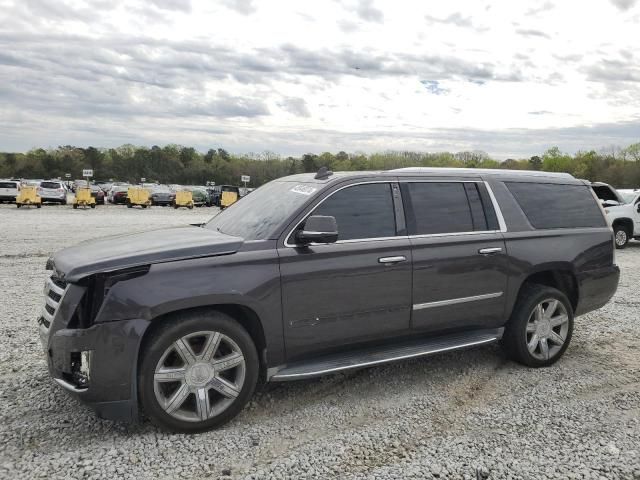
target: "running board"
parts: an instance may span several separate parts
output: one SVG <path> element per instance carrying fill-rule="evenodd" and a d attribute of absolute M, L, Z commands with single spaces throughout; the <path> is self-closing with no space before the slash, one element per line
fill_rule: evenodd
<path fill-rule="evenodd" d="M 499 340 L 502 336 L 504 328 L 481 330 L 436 337 L 413 339 L 396 344 L 373 347 L 337 354 L 328 355 L 307 361 L 294 363 L 287 365 L 270 369 L 269 381 L 283 381 L 304 379 L 351 369 L 367 367 L 385 363 L 486 344 Z"/>

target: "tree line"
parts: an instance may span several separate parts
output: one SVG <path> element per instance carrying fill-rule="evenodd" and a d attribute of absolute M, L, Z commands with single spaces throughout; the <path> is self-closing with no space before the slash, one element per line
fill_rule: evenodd
<path fill-rule="evenodd" d="M 143 177 L 148 182 L 187 184 L 204 184 L 211 181 L 221 184 L 240 184 L 240 175 L 249 175 L 254 188 L 273 179 L 292 174 L 317 171 L 323 165 L 334 171 L 383 170 L 406 167 L 459 167 L 534 170 L 569 173 L 578 178 L 605 182 L 620 188 L 640 187 L 640 142 L 624 148 L 612 148 L 602 151 L 580 151 L 572 155 L 562 152 L 556 147 L 526 159 L 510 159 L 498 161 L 481 151 L 426 153 L 403 151 L 390 151 L 370 154 L 341 152 L 335 153 L 305 154 L 300 157 L 284 157 L 270 151 L 257 154 L 234 155 L 221 148 L 209 149 L 205 154 L 192 148 L 173 144 L 164 146 L 143 147 L 126 144 L 116 148 L 106 148 L 63 146 L 48 150 L 40 148 L 23 153 L 0 152 L 0 178 L 65 178 L 65 174 L 70 174 L 72 179 L 81 178 L 82 169 L 93 168 L 95 180 L 115 180 L 137 182 Z"/>

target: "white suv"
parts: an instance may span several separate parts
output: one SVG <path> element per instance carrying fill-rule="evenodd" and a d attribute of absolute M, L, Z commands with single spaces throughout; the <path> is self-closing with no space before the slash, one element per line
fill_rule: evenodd
<path fill-rule="evenodd" d="M 49 180 L 47 181 L 41 181 L 39 185 L 38 192 L 43 202 L 52 202 L 59 203 L 66 206 L 67 200 L 67 190 L 65 185 L 63 182 L 56 180 Z"/>
<path fill-rule="evenodd" d="M 627 190 L 623 196 L 611 186 L 600 182 L 593 182 L 592 188 L 602 203 L 608 220 L 612 226 L 615 234 L 615 240 L 616 248 L 620 249 L 625 248 L 630 239 L 633 238 L 640 240 L 640 190 L 632 191 L 632 196 Z"/>
<path fill-rule="evenodd" d="M 17 196 L 20 189 L 20 182 L 12 180 L 0 180 L 0 203 L 7 201 L 11 202 L 15 202 Z"/>

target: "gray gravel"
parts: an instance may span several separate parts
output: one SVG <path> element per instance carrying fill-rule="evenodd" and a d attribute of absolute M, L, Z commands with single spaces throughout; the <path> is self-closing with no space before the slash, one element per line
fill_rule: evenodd
<path fill-rule="evenodd" d="M 214 214 L 214 209 L 175 210 L 157 207 L 144 211 L 109 206 L 90 211 L 74 211 L 68 206 L 26 210 L 4 205 L 0 207 L 0 478 L 119 478 L 142 479 L 197 478 L 461 478 L 589 478 L 640 478 L 640 243 L 635 242 L 616 254 L 623 273 L 618 293 L 607 307 L 577 319 L 573 342 L 562 360 L 551 368 L 532 370 L 507 361 L 496 346 L 451 353 L 307 381 L 268 385 L 236 420 L 221 430 L 193 436 L 167 434 L 146 423 L 135 425 L 116 424 L 97 419 L 90 410 L 70 398 L 50 381 L 37 337 L 36 315 L 41 305 L 46 259 L 51 252 L 80 240 L 124 231 L 199 222 Z"/>

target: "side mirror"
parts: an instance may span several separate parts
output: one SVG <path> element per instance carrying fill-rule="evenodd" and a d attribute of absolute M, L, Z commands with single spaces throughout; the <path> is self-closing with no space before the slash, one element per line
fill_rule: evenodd
<path fill-rule="evenodd" d="M 618 206 L 621 205 L 620 202 L 613 200 L 605 200 L 607 201 L 603 201 L 603 205 L 605 208 L 610 207 Z"/>
<path fill-rule="evenodd" d="M 314 215 L 307 218 L 307 219 L 302 230 L 297 233 L 296 238 L 297 242 L 302 244 L 317 243 L 333 243 L 337 241 L 338 237 L 338 232 L 337 223 L 334 216 L 326 216 Z"/>

